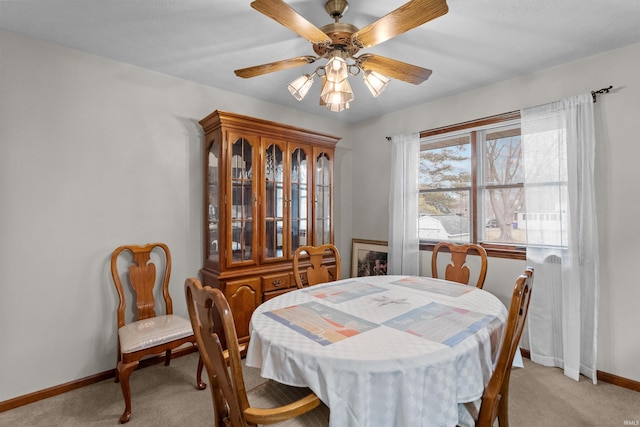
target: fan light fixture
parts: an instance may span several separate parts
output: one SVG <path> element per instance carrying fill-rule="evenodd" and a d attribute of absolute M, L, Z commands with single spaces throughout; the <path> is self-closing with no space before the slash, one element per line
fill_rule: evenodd
<path fill-rule="evenodd" d="M 380 95 L 385 89 L 389 85 L 390 79 L 383 75 L 374 71 L 370 70 L 366 70 L 363 74 L 363 79 L 365 84 L 373 96 L 376 97 Z"/>
<path fill-rule="evenodd" d="M 311 74 L 305 74 L 297 78 L 288 85 L 288 89 L 296 100 L 301 101 L 307 94 L 312 86 L 314 77 L 319 75 L 322 79 L 322 86 L 320 98 L 320 104 L 333 112 L 339 112 L 348 109 L 350 104 L 355 98 L 348 79 L 348 75 L 357 76 L 362 70 L 358 63 L 348 64 L 346 60 L 346 52 L 339 50 L 335 50 L 325 66 L 319 67 Z M 365 84 L 374 97 L 379 96 L 389 84 L 390 79 L 380 73 L 370 70 L 363 70 L 362 75 Z"/>
<path fill-rule="evenodd" d="M 339 83 L 348 78 L 348 66 L 342 51 L 339 50 L 334 52 L 333 56 L 329 60 L 325 68 L 325 74 L 327 81 L 337 83 Z"/>
<path fill-rule="evenodd" d="M 375 54 L 367 53 L 357 55 L 360 50 L 373 47 L 446 14 L 449 10 L 445 0 L 411 0 L 361 29 L 351 24 L 340 21 L 349 6 L 348 0 L 325 0 L 325 10 L 335 21 L 319 28 L 305 18 L 283 0 L 252 0 L 251 7 L 297 34 L 312 44 L 315 56 L 305 55 L 235 70 L 234 73 L 240 78 L 251 78 L 273 72 L 310 64 L 322 59 L 328 61 L 325 65 L 318 67 L 310 74 L 304 74 L 290 83 L 287 87 L 294 98 L 301 102 L 308 93 L 316 76 L 322 79 L 320 104 L 331 111 L 338 112 L 348 109 L 354 97 L 349 81 L 349 76 L 355 76 L 361 73 L 364 83 L 374 97 L 378 97 L 387 87 L 391 77 L 417 86 L 428 79 L 432 72 L 431 70 Z"/>
<path fill-rule="evenodd" d="M 300 101 L 305 97 L 311 87 L 313 83 L 313 76 L 315 73 L 313 75 L 305 74 L 299 77 L 293 81 L 288 85 L 288 89 L 294 98 Z"/>

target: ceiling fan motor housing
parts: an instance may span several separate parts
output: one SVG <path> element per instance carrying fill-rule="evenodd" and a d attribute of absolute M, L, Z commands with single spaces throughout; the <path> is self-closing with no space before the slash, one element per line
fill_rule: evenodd
<path fill-rule="evenodd" d="M 359 30 L 356 26 L 345 23 L 340 23 L 339 20 L 348 9 L 348 0 L 327 0 L 325 4 L 325 9 L 328 14 L 334 18 L 335 22 L 324 26 L 320 28 L 332 41 L 329 45 L 324 45 L 318 44 L 313 46 L 315 53 L 322 57 L 336 50 L 341 50 L 352 56 L 358 52 L 359 48 L 351 43 L 351 35 Z"/>
<path fill-rule="evenodd" d="M 321 45 L 313 45 L 313 48 L 317 55 L 323 56 L 328 52 L 338 49 L 343 50 L 353 57 L 359 50 L 359 48 L 351 43 L 351 35 L 359 30 L 357 27 L 351 24 L 338 22 L 336 23 L 326 25 L 320 28 L 331 40 L 331 44 L 329 46 Z"/>

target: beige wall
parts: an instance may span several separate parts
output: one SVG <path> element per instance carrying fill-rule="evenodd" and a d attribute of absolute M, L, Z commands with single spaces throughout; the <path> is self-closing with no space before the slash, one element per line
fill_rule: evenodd
<path fill-rule="evenodd" d="M 640 45 L 424 105 L 365 123 L 351 126 L 249 98 L 5 32 L 0 33 L 0 340 L 3 344 L 0 371 L 0 402 L 115 368 L 115 295 L 108 270 L 109 253 L 120 244 L 165 241 L 174 253 L 172 288 L 177 313 L 186 314 L 182 289 L 184 278 L 195 275 L 201 264 L 202 185 L 201 180 L 202 133 L 197 121 L 216 108 L 343 136 L 336 150 L 335 232 L 344 265 L 349 265 L 351 237 L 387 240 L 388 216 L 388 146 L 383 136 L 415 131 L 509 111 L 613 84 L 619 90 L 601 97 L 596 105 L 599 138 L 597 170 L 602 266 L 602 301 L 599 369 L 640 382 L 640 369 L 636 362 L 640 349 L 640 342 L 632 338 L 639 321 L 636 311 L 640 288 L 631 273 L 636 252 L 631 245 L 640 237 L 634 225 L 634 187 L 638 174 L 634 164 L 640 148 L 632 128 L 639 91 Z M 486 286 L 506 302 L 515 276 L 525 263 L 491 258 Z M 424 253 L 423 272 L 428 275 L 429 253 Z"/>
<path fill-rule="evenodd" d="M 185 278 L 196 275 L 202 264 L 202 132 L 198 122 L 215 108 L 348 137 L 348 128 L 336 122 L 91 55 L 0 31 L 0 343 L 0 402 L 115 368 L 115 314 L 117 299 L 108 267 L 110 253 L 120 244 L 164 241 L 173 253 L 173 272 L 170 286 L 176 313 L 186 315 L 183 286 Z M 337 145 L 335 179 L 345 183 L 336 192 L 336 218 L 344 218 L 348 223 L 336 220 L 336 235 L 341 251 L 350 245 L 350 207 L 344 203 L 349 200 L 349 141 L 347 137 Z"/>

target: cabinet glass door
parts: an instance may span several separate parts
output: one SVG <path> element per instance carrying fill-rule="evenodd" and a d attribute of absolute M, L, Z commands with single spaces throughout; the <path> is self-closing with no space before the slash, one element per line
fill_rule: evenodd
<path fill-rule="evenodd" d="M 298 247 L 308 245 L 307 237 L 308 227 L 308 209 L 309 205 L 308 186 L 307 154 L 303 148 L 297 148 L 292 151 L 290 169 L 290 178 L 291 198 L 290 207 L 291 229 L 291 248 L 290 255 L 292 256 Z"/>
<path fill-rule="evenodd" d="M 255 157 L 253 145 L 246 138 L 237 138 L 231 148 L 231 209 L 230 213 L 231 233 L 231 238 L 229 243 L 232 263 L 254 260 L 254 205 L 256 201 L 256 194 L 254 188 L 254 165 Z"/>
<path fill-rule="evenodd" d="M 323 152 L 316 156 L 315 167 L 315 178 L 314 182 L 315 190 L 315 245 L 319 245 L 332 243 L 331 238 L 331 162 L 328 154 Z"/>
<path fill-rule="evenodd" d="M 215 262 L 219 261 L 219 209 L 219 196 L 220 192 L 219 171 L 219 167 L 220 145 L 218 141 L 214 141 L 211 146 L 208 153 L 208 169 L 207 173 L 208 177 L 207 181 L 208 185 L 208 246 L 209 259 Z"/>
<path fill-rule="evenodd" d="M 271 143 L 265 150 L 265 191 L 264 195 L 265 231 L 265 259 L 271 259 L 280 258 L 284 256 L 285 238 L 285 202 L 284 159 L 283 150 L 284 144 Z"/>

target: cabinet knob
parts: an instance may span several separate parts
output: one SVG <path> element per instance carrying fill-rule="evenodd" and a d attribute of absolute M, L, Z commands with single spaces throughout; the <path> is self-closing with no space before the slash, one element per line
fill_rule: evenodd
<path fill-rule="evenodd" d="M 276 287 L 280 286 L 281 282 L 280 284 L 280 280 L 274 280 L 273 282 L 272 280 L 272 284 L 275 288 Z"/>

